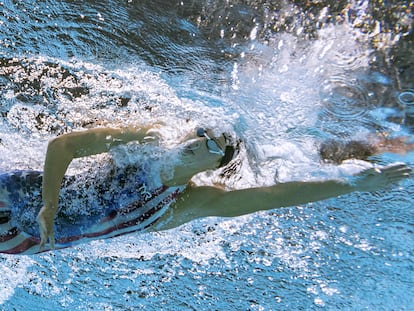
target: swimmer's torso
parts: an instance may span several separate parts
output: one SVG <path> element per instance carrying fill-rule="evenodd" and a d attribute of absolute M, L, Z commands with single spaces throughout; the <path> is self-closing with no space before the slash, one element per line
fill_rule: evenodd
<path fill-rule="evenodd" d="M 55 221 L 55 228 L 56 248 L 67 247 L 78 243 L 101 238 L 108 238 L 132 232 L 145 230 L 153 225 L 166 211 L 186 186 L 167 187 L 149 177 L 151 173 L 142 167 L 129 166 L 124 168 L 101 168 L 92 170 L 80 175 L 65 177 L 60 194 L 59 209 Z M 41 188 L 42 182 L 42 173 L 34 171 L 16 171 L 0 175 L 0 252 L 19 253 L 32 253 L 38 251 L 39 233 L 36 217 L 42 206 Z"/>

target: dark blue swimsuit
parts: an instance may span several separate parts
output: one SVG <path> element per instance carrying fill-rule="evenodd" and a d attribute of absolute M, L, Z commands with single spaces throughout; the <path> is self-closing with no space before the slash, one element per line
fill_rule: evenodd
<path fill-rule="evenodd" d="M 55 235 L 56 243 L 55 248 L 63 248 L 88 241 L 93 240 L 112 237 L 138 231 L 143 231 L 153 225 L 165 212 L 186 186 L 169 187 L 149 181 L 147 172 L 141 167 L 129 166 L 121 169 L 114 168 L 101 171 L 74 176 L 65 177 L 60 194 L 59 209 L 55 219 Z M 31 254 L 39 252 L 39 231 L 36 217 L 43 204 L 41 196 L 42 173 L 35 171 L 14 171 L 0 174 L 0 253 L 19 254 L 17 253 Z"/>

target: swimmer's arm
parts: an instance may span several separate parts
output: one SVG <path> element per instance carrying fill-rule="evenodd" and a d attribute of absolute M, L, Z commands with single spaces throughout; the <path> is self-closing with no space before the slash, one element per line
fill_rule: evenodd
<path fill-rule="evenodd" d="M 69 165 L 74 158 L 84 157 L 107 152 L 112 148 L 132 141 L 136 141 L 141 143 L 157 139 L 157 136 L 151 131 L 152 127 L 130 127 L 126 128 L 99 128 L 65 134 L 57 137 L 51 140 L 48 145 L 44 166 L 44 170 L 42 190 L 42 196 L 44 205 L 38 216 L 38 221 L 41 228 L 41 246 L 43 246 L 49 236 L 52 244 L 53 236 L 53 219 L 57 210 L 59 195 L 62 180 Z"/>
<path fill-rule="evenodd" d="M 374 143 L 373 145 L 377 154 L 389 152 L 401 155 L 405 155 L 405 154 L 414 150 L 414 143 L 410 138 L 405 136 L 399 137 L 393 137 L 389 138 L 385 136 L 378 136 L 372 139 Z"/>
<path fill-rule="evenodd" d="M 269 187 L 253 188 L 226 192 L 225 190 L 207 186 L 191 188 L 182 194 L 168 212 L 159 220 L 158 225 L 154 230 L 163 230 L 177 227 L 183 224 L 199 218 L 214 216 L 217 217 L 235 217 L 265 210 L 298 205 L 321 200 L 349 193 L 355 190 L 351 185 L 344 184 L 334 181 L 328 181 L 326 182 L 292 182 L 279 184 Z"/>
<path fill-rule="evenodd" d="M 161 230 L 175 227 L 194 219 L 211 216 L 226 217 L 232 217 L 244 215 L 260 211 L 283 207 L 294 206 L 322 200 L 350 193 L 356 191 L 373 191 L 408 177 L 411 171 L 407 166 L 399 164 L 386 167 L 380 170 L 376 168 L 366 170 L 346 181 L 331 180 L 316 182 L 293 182 L 281 183 L 273 186 L 247 189 L 226 192 L 226 191 L 212 187 L 197 187 L 188 189 L 188 191 L 183 193 L 171 210 L 172 215 L 165 214 L 165 221 L 160 220 Z M 168 218 L 172 220 L 167 221 Z"/>
<path fill-rule="evenodd" d="M 128 128 L 101 128 L 91 129 L 84 131 L 68 133 L 57 137 L 51 140 L 48 145 L 44 166 L 43 189 L 43 199 L 46 206 L 55 206 L 57 203 L 61 182 L 66 171 L 71 161 L 76 158 L 89 156 L 107 152 L 112 148 L 132 141 L 136 141 L 141 143 L 152 139 L 155 140 L 155 136 L 149 133 L 152 128 L 148 127 L 135 128 L 130 127 Z"/>

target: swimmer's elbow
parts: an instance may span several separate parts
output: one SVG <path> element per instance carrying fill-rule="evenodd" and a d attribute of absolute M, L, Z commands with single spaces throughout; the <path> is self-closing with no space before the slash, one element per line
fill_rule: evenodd
<path fill-rule="evenodd" d="M 58 156 L 65 156 L 65 158 L 69 156 L 72 157 L 74 152 L 71 147 L 71 144 L 68 143 L 66 137 L 62 136 L 59 136 L 54 138 L 49 141 L 47 150 L 47 154 Z"/>

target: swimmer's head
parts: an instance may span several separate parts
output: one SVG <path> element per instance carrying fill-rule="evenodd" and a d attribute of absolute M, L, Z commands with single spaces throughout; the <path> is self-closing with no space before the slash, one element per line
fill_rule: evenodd
<path fill-rule="evenodd" d="M 225 166 L 237 155 L 239 146 L 234 140 L 231 135 L 224 133 L 220 135 L 215 135 L 212 131 L 202 128 L 198 128 L 193 135 L 187 137 L 187 141 L 184 149 L 184 153 L 194 158 L 193 161 L 199 162 L 197 163 L 204 168 L 204 164 L 208 162 L 212 164 L 209 168 L 217 168 Z"/>
<path fill-rule="evenodd" d="M 236 144 L 234 140 L 230 134 L 224 133 L 219 137 L 211 138 L 207 132 L 204 128 L 197 128 L 197 137 L 204 137 L 207 139 L 206 143 L 208 151 L 211 153 L 220 154 L 222 157 L 218 167 L 219 168 L 226 166 L 237 154 L 239 149 L 239 144 Z M 217 140 L 219 139 L 224 140 L 224 146 L 220 146 Z"/>

